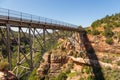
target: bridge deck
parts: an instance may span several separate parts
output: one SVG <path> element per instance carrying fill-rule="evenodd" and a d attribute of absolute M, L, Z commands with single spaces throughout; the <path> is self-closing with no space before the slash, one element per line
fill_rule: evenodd
<path fill-rule="evenodd" d="M 33 15 L 20 12 L 7 9 L 0 8 L 0 26 L 4 25 L 9 24 L 13 27 L 19 27 L 17 26 L 26 27 L 32 26 L 30 27 L 35 28 L 39 28 L 54 29 L 63 30 L 76 31 L 80 31 L 80 29 L 78 30 L 76 25 L 70 24 L 68 23 L 55 20 L 42 17 L 38 16 L 35 16 Z"/>

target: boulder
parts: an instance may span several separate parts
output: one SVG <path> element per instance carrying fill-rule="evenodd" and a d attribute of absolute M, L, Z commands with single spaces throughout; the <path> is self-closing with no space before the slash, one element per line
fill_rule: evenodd
<path fill-rule="evenodd" d="M 50 61 L 50 53 L 44 53 L 43 57 L 41 57 L 45 60 L 44 61 L 49 63 Z"/>
<path fill-rule="evenodd" d="M 16 76 L 10 71 L 0 71 L 0 80 L 18 80 Z"/>
<path fill-rule="evenodd" d="M 6 80 L 4 72 L 0 72 L 0 80 Z"/>

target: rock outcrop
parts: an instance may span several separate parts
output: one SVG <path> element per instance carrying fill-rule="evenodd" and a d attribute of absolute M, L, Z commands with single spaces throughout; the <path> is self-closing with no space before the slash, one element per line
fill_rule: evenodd
<path fill-rule="evenodd" d="M 0 80 L 18 80 L 16 76 L 10 71 L 0 71 Z"/>
<path fill-rule="evenodd" d="M 91 44 L 95 51 L 103 52 L 114 53 L 120 53 L 120 43 L 119 43 L 114 40 L 114 43 L 111 45 L 110 45 L 105 42 L 106 38 L 104 36 L 100 35 L 96 36 L 88 35 L 89 41 L 90 39 Z"/>
<path fill-rule="evenodd" d="M 43 56 L 43 60 L 45 61 L 41 63 L 37 71 L 37 74 L 43 77 L 45 77 L 45 75 L 51 75 L 51 76 L 56 75 L 60 72 L 61 68 L 62 65 L 67 62 L 67 57 L 65 55 L 55 54 L 51 52 L 49 53 L 45 53 Z M 49 74 L 48 73 L 49 70 Z"/>
<path fill-rule="evenodd" d="M 81 58 L 74 58 L 73 56 L 69 56 L 70 59 L 73 60 L 74 63 L 86 64 L 86 63 L 90 65 L 91 65 L 91 63 L 95 65 L 93 66 L 99 67 L 98 64 L 98 63 L 103 67 L 107 67 L 120 69 L 120 66 L 116 66 L 115 64 L 105 63 L 100 61 L 94 60 L 85 59 Z"/>
<path fill-rule="evenodd" d="M 112 64 L 100 61 L 100 59 L 103 60 L 103 56 L 98 56 L 95 52 L 102 52 L 113 53 L 113 52 L 116 53 L 120 53 L 120 49 L 119 48 L 120 44 L 116 44 L 110 45 L 105 42 L 105 40 L 106 40 L 104 36 L 98 35 L 97 36 L 87 35 L 87 37 L 89 41 L 87 43 L 87 41 L 85 37 L 83 40 L 86 41 L 84 44 L 82 40 L 81 39 L 80 34 L 75 33 L 72 37 L 68 37 L 70 38 L 63 40 L 65 39 L 60 39 L 58 40 L 58 44 L 59 44 L 56 49 L 52 50 L 50 51 L 52 52 L 44 53 L 43 57 L 43 61 L 40 65 L 40 66 L 37 71 L 37 74 L 41 76 L 43 78 L 47 77 L 46 76 L 46 75 L 50 77 L 52 76 L 56 76 L 61 72 L 63 71 L 64 72 L 68 69 L 66 68 L 70 69 L 69 72 L 72 72 L 72 69 L 76 71 L 77 73 L 77 70 L 82 70 L 80 69 L 84 66 L 83 65 L 99 67 L 100 67 L 100 66 L 97 66 L 100 64 L 101 66 L 102 67 L 107 67 L 120 69 L 120 66 L 117 66 L 116 68 L 116 64 Z M 94 51 L 94 52 L 93 54 L 89 54 L 92 52 L 88 52 L 87 49 L 90 50 L 91 50 L 91 46 Z M 73 64 L 73 66 L 72 68 L 68 68 L 68 66 L 66 66 L 70 63 L 69 62 Z M 87 46 L 89 48 L 86 48 L 86 44 Z M 97 58 L 95 57 L 97 56 Z"/>

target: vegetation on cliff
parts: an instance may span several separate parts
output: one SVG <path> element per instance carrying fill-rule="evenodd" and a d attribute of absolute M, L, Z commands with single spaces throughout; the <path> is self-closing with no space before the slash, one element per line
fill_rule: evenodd
<path fill-rule="evenodd" d="M 96 28 L 102 26 L 116 27 L 120 27 L 120 13 L 116 13 L 118 14 L 112 14 L 111 16 L 107 15 L 105 15 L 107 16 L 103 18 L 98 20 L 94 21 L 91 26 L 94 28 Z"/>
<path fill-rule="evenodd" d="M 91 35 L 95 36 L 100 35 L 105 37 L 107 39 L 105 41 L 106 43 L 111 45 L 114 44 L 114 40 L 118 39 L 117 40 L 119 43 L 120 41 L 120 13 L 116 14 L 114 14 L 110 16 L 108 15 L 105 17 L 101 19 L 94 21 L 91 25 L 91 27 L 86 28 L 86 32 Z"/>

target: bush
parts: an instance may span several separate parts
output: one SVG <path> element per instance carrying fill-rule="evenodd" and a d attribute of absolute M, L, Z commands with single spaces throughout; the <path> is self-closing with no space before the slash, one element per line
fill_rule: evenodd
<path fill-rule="evenodd" d="M 107 38 L 109 38 L 113 36 L 114 34 L 111 29 L 110 27 L 105 27 L 104 32 L 104 36 Z"/>
<path fill-rule="evenodd" d="M 70 68 L 67 68 L 65 71 L 66 74 L 69 74 L 71 72 Z"/>
<path fill-rule="evenodd" d="M 92 72 L 92 68 L 87 66 L 84 67 L 85 73 L 87 73 L 88 74 Z"/>
<path fill-rule="evenodd" d="M 112 43 L 113 45 L 113 39 L 111 38 L 107 38 L 106 41 L 106 43 L 111 45 Z"/>
<path fill-rule="evenodd" d="M 9 65 L 8 62 L 0 62 L 0 70 L 7 70 Z"/>
<path fill-rule="evenodd" d="M 92 31 L 90 29 L 86 29 L 84 30 L 88 33 L 86 34 L 91 34 Z"/>
<path fill-rule="evenodd" d="M 71 63 L 68 64 L 68 68 L 72 69 L 74 65 L 72 61 Z"/>
<path fill-rule="evenodd" d="M 94 29 L 93 28 L 92 34 L 95 35 L 99 35 L 100 33 L 98 30 Z"/>
<path fill-rule="evenodd" d="M 98 27 L 99 25 L 100 27 L 100 22 L 101 24 L 100 20 L 97 20 L 91 24 L 92 28 L 94 29 Z"/>
<path fill-rule="evenodd" d="M 86 80 L 84 78 L 80 78 L 79 80 Z"/>
<path fill-rule="evenodd" d="M 117 65 L 120 66 L 120 61 L 119 62 L 118 60 Z"/>
<path fill-rule="evenodd" d="M 49 76 L 45 76 L 45 80 L 49 80 Z"/>
<path fill-rule="evenodd" d="M 6 46 L 4 45 L 2 45 L 2 56 L 5 58 L 7 58 L 8 54 L 6 48 Z"/>
<path fill-rule="evenodd" d="M 94 78 L 92 76 L 88 76 L 86 80 L 94 80 Z"/>
<path fill-rule="evenodd" d="M 120 40 L 120 33 L 118 33 L 118 37 Z"/>
<path fill-rule="evenodd" d="M 59 80 L 54 76 L 53 76 L 48 80 Z"/>
<path fill-rule="evenodd" d="M 57 80 L 66 80 L 67 79 L 67 75 L 64 73 L 60 73 L 58 76 Z"/>

